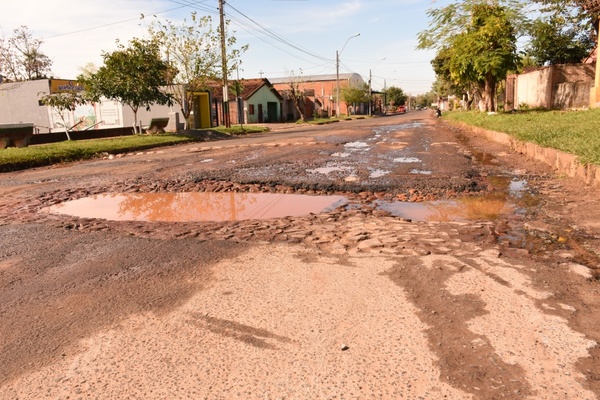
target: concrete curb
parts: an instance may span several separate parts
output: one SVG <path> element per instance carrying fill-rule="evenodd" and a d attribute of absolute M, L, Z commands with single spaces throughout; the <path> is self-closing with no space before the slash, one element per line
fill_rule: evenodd
<path fill-rule="evenodd" d="M 503 132 L 492 131 L 458 122 L 448 121 L 452 124 L 464 129 L 511 148 L 511 149 L 550 166 L 559 173 L 579 180 L 590 186 L 600 187 L 600 167 L 589 164 L 582 164 L 577 156 L 554 149 L 541 146 L 533 143 L 521 141 Z"/>

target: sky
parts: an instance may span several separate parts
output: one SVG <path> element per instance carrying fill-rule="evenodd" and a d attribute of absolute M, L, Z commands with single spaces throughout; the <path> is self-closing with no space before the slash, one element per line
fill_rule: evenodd
<path fill-rule="evenodd" d="M 336 52 L 340 53 L 339 73 L 358 73 L 366 83 L 371 75 L 373 91 L 396 86 L 412 96 L 430 91 L 435 76 L 430 63 L 436 52 L 416 49 L 418 33 L 428 28 L 427 10 L 449 4 L 447 0 L 225 0 L 225 18 L 231 20 L 229 34 L 234 34 L 238 44 L 250 46 L 243 55 L 240 69 L 232 74 L 231 78 L 266 78 L 331 74 L 336 74 Z M 14 29 L 24 25 L 38 38 L 44 42 L 40 50 L 53 60 L 52 73 L 55 78 L 75 79 L 87 63 L 102 66 L 102 53 L 115 51 L 117 39 L 124 43 L 135 37 L 146 37 L 148 25 L 155 19 L 179 22 L 195 11 L 200 15 L 211 15 L 218 25 L 218 0 L 17 0 L 3 3 L 0 13 L 0 34 L 4 38 L 10 37 Z"/>

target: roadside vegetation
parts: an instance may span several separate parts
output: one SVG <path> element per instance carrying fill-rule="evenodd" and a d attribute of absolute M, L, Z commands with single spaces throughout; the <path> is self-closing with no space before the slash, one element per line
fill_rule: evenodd
<path fill-rule="evenodd" d="M 238 126 L 228 128 L 222 127 L 203 130 L 193 131 L 193 135 L 173 134 L 147 135 L 136 135 L 102 139 L 98 139 L 69 141 L 18 148 L 12 148 L 0 149 L 0 172 L 44 166 L 61 163 L 95 158 L 110 154 L 118 154 L 141 151 L 153 148 L 168 146 L 184 143 L 198 141 L 211 134 L 220 134 L 223 138 L 251 133 L 268 131 L 268 128 L 259 126 Z"/>
<path fill-rule="evenodd" d="M 507 113 L 490 114 L 478 112 L 449 112 L 444 114 L 444 118 L 482 128 L 506 133 L 520 140 L 536 143 L 543 146 L 553 148 L 579 156 L 582 162 L 600 165 L 600 135 L 598 135 L 597 128 L 600 124 L 600 108 L 582 111 L 546 111 L 536 110 Z"/>

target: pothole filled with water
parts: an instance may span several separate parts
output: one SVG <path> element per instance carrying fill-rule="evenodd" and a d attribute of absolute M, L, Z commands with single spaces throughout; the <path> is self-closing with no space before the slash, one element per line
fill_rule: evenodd
<path fill-rule="evenodd" d="M 347 198 L 343 196 L 319 196 L 288 194 L 221 192 L 195 192 L 191 193 L 152 193 L 102 194 L 65 202 L 45 208 L 41 212 L 53 214 L 63 214 L 83 218 L 96 218 L 117 221 L 193 222 L 204 221 L 237 221 L 255 219 L 265 219 L 302 216 L 330 211 L 347 203 Z"/>
<path fill-rule="evenodd" d="M 428 222 L 444 222 L 490 220 L 496 220 L 506 216 L 523 214 L 526 209 L 537 204 L 537 198 L 527 193 L 527 182 L 523 180 L 512 180 L 507 177 L 493 177 L 490 179 L 496 186 L 501 187 L 499 191 L 479 196 L 468 196 L 453 200 L 443 200 L 417 203 L 398 201 L 394 202 L 380 201 L 375 202 L 376 207 L 382 210 L 390 212 L 392 215 L 415 221 Z"/>
<path fill-rule="evenodd" d="M 484 198 L 464 198 L 456 200 L 444 200 L 418 203 L 402 202 L 387 202 L 377 201 L 376 206 L 380 209 L 390 212 L 392 215 L 415 221 L 428 222 L 445 222 L 462 221 L 491 220 L 500 218 L 502 216 L 514 213 L 515 207 L 504 199 L 494 199 L 486 197 Z"/>

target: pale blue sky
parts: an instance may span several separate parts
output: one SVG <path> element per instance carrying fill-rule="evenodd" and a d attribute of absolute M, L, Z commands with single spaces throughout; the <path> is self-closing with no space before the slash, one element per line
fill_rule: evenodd
<path fill-rule="evenodd" d="M 434 52 L 415 50 L 417 33 L 427 28 L 426 9 L 448 4 L 449 0 L 296 0 L 226 0 L 225 11 L 240 44 L 249 44 L 249 49 L 244 55 L 239 77 L 248 78 L 259 77 L 262 71 L 265 78 L 285 77 L 291 73 L 308 75 L 336 73 L 335 54 L 346 44 L 340 58 L 340 73 L 356 72 L 367 82 L 371 70 L 374 91 L 396 85 L 412 95 L 428 92 L 435 77 L 430 64 Z M 79 68 L 90 62 L 101 66 L 101 52 L 115 50 L 115 38 L 125 42 L 133 37 L 143 37 L 150 16 L 175 20 L 186 17 L 193 11 L 203 14 L 210 14 L 218 21 L 218 0 L 193 1 L 189 0 L 57 0 L 41 2 L 37 0 L 21 0 L 4 3 L 0 15 L 0 27 L 5 38 L 19 25 L 25 25 L 45 41 L 42 50 L 54 60 L 53 71 L 56 77 L 68 79 L 79 75 Z M 360 36 L 346 40 L 358 32 Z M 141 14 L 147 15 L 144 21 L 140 18 Z"/>

